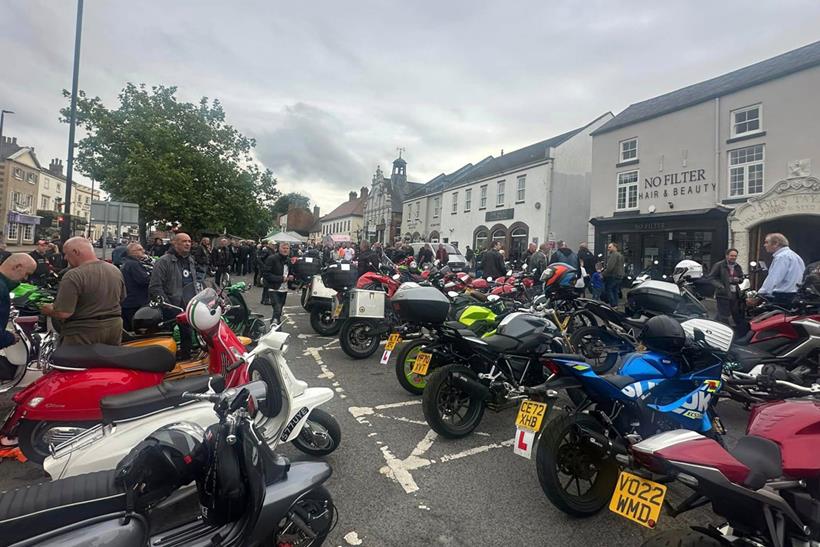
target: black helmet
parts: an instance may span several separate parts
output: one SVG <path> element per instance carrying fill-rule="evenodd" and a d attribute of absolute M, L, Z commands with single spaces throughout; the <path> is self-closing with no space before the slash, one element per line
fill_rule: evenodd
<path fill-rule="evenodd" d="M 680 351 L 684 346 L 686 339 L 685 333 L 681 325 L 669 316 L 660 315 L 650 318 L 645 324 L 640 338 L 647 348 L 656 351 L 667 353 L 672 353 Z"/>
<path fill-rule="evenodd" d="M 163 319 L 161 311 L 155 308 L 145 306 L 136 311 L 132 319 L 132 327 L 134 332 L 138 334 L 151 334 L 159 331 L 159 326 Z"/>
<path fill-rule="evenodd" d="M 806 265 L 802 282 L 803 290 L 809 293 L 813 293 L 816 296 L 820 295 L 820 261 L 817 261 Z"/>

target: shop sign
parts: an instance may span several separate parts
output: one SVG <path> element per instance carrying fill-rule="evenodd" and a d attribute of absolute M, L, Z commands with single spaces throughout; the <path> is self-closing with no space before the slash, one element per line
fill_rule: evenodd
<path fill-rule="evenodd" d="M 510 208 L 508 209 L 504 209 L 486 212 L 485 217 L 485 222 L 489 222 L 505 220 L 509 220 L 514 218 L 514 208 Z"/>
<path fill-rule="evenodd" d="M 675 173 L 671 173 L 644 178 L 643 190 L 638 195 L 640 200 L 663 199 L 676 204 L 678 200 L 674 199 L 690 195 L 714 193 L 717 184 L 706 182 L 705 169 L 694 169 Z"/>
<path fill-rule="evenodd" d="M 644 231 L 663 230 L 665 227 L 665 223 L 661 222 L 657 222 L 653 223 L 634 223 L 634 229 L 638 231 Z"/>

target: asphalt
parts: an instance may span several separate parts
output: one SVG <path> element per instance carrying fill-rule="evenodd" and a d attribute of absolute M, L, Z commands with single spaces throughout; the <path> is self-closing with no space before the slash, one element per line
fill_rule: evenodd
<path fill-rule="evenodd" d="M 589 519 L 570 518 L 549 504 L 539 485 L 534 462 L 513 453 L 515 408 L 496 413 L 487 412 L 476 433 L 460 440 L 440 439 L 425 423 L 420 400 L 400 388 L 395 376 L 392 357 L 388 365 L 379 365 L 380 351 L 367 360 L 353 361 L 341 351 L 337 338 L 316 336 L 310 327 L 308 314 L 300 307 L 297 294 L 291 294 L 286 305 L 283 330 L 292 336 L 286 358 L 295 375 L 312 386 L 332 387 L 337 395 L 323 407 L 337 418 L 342 428 L 342 442 L 337 451 L 324 459 L 333 466 L 333 475 L 326 485 L 332 494 L 339 513 L 338 524 L 325 545 L 408 546 L 560 545 L 564 547 L 584 546 L 640 545 L 652 532 L 605 510 Z M 36 465 L 0 459 L 0 491 L 49 479 Z M 717 517 L 703 509 L 675 518 L 662 514 L 656 530 L 717 522 Z M 731 438 L 744 432 L 747 413 L 734 403 L 722 401 L 720 411 Z M 245 293 L 250 306 L 268 316 L 271 307 L 259 305 L 259 288 Z M 279 450 L 293 460 L 310 459 L 288 444 Z M 681 499 L 685 492 L 672 487 L 667 499 Z M 10 404 L 8 393 L 0 397 L 0 411 Z"/>

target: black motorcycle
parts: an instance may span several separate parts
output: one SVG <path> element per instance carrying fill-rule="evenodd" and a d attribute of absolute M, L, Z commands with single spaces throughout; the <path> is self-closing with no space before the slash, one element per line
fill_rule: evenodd
<path fill-rule="evenodd" d="M 253 424 L 254 407 L 271 416 L 288 416 L 287 404 L 277 392 L 266 398 L 265 382 L 253 382 L 240 389 L 231 389 L 218 394 L 185 394 L 186 398 L 212 401 L 220 422 L 203 431 L 197 424 L 177 423 L 159 429 L 132 450 L 112 471 L 101 471 L 0 493 L 0 537 L 6 546 L 52 545 L 84 547 L 90 545 L 146 546 L 219 545 L 272 545 L 320 546 L 336 523 L 336 511 L 329 493 L 322 485 L 331 475 L 331 468 L 324 462 L 292 462 L 272 452 Z M 288 424 L 282 419 L 277 438 Z M 185 488 L 195 480 L 196 488 Z"/>

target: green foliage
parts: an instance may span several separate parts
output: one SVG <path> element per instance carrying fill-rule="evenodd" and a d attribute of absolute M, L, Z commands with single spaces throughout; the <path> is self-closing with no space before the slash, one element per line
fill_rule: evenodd
<path fill-rule="evenodd" d="M 78 144 L 76 166 L 84 175 L 99 181 L 102 189 L 114 200 L 140 204 L 141 220 L 147 223 L 180 222 L 183 230 L 194 235 L 205 229 L 226 229 L 229 233 L 260 237 L 272 224 L 270 206 L 278 196 L 275 179 L 269 170 L 262 171 L 251 157 L 256 140 L 244 136 L 225 121 L 225 114 L 219 101 L 204 97 L 196 104 L 178 101 L 175 87 L 155 86 L 150 89 L 129 82 L 119 95 L 119 108 L 108 109 L 98 97 L 90 98 L 82 91 L 78 98 L 77 123 L 87 134 Z M 63 121 L 67 121 L 68 109 L 63 108 Z"/>
<path fill-rule="evenodd" d="M 310 200 L 308 197 L 296 192 L 292 192 L 282 195 L 276 200 L 271 208 L 271 212 L 274 218 L 278 215 L 286 213 L 291 203 L 296 207 L 309 208 L 310 206 Z"/>

